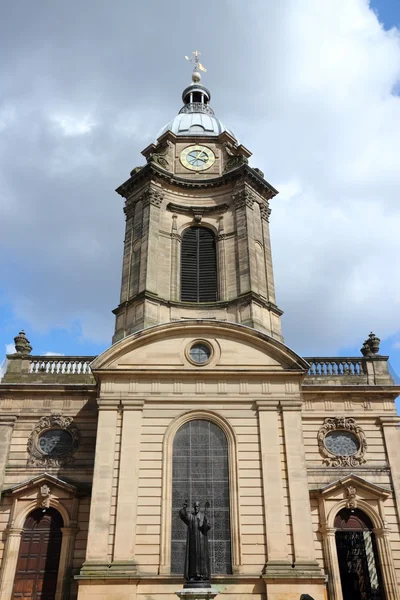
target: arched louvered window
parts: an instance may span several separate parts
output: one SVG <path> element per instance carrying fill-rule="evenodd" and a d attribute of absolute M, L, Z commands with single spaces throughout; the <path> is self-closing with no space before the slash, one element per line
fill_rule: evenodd
<path fill-rule="evenodd" d="M 216 247 L 215 238 L 212 232 L 208 229 L 194 226 L 186 229 L 182 237 L 181 256 L 181 300 L 185 302 L 213 302 L 218 299 L 217 290 L 217 278 Z"/>
<path fill-rule="evenodd" d="M 176 433 L 173 445 L 172 511 L 171 570 L 173 574 L 183 574 L 184 570 L 187 528 L 179 517 L 179 511 L 187 498 L 188 502 L 188 511 L 192 511 L 194 501 L 200 501 L 202 511 L 207 500 L 209 502 L 208 515 L 211 528 L 208 534 L 208 542 L 212 574 L 232 574 L 229 487 L 228 443 L 224 432 L 215 424 L 207 420 L 195 419 L 184 424 Z"/>

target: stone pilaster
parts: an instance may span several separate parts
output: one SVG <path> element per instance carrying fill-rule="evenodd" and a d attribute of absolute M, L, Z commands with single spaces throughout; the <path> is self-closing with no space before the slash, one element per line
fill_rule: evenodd
<path fill-rule="evenodd" d="M 225 248 L 225 238 L 226 236 L 224 231 L 223 216 L 219 217 L 219 225 L 217 241 L 218 262 L 219 284 L 219 300 L 222 301 L 226 300 L 226 278 L 227 276 L 226 271 Z"/>
<path fill-rule="evenodd" d="M 253 214 L 254 194 L 245 187 L 235 193 L 233 197 L 235 206 L 237 242 L 237 263 L 239 286 L 239 294 L 244 294 L 250 291 L 258 292 L 257 279 L 257 267 L 254 249 L 249 247 L 252 241 L 254 244 L 254 231 Z"/>
<path fill-rule="evenodd" d="M 267 548 L 267 561 L 265 573 L 285 570 L 292 571 L 288 555 L 287 532 L 282 475 L 282 467 L 280 457 L 280 450 L 278 422 L 278 402 L 273 400 L 257 400 L 259 430 L 261 450 L 261 464 L 262 470 L 266 536 Z"/>
<path fill-rule="evenodd" d="M 319 529 L 322 537 L 325 561 L 328 573 L 328 577 L 327 584 L 330 600 L 343 600 L 340 573 L 337 554 L 335 533 L 337 529 L 324 526 Z"/>
<path fill-rule="evenodd" d="M 283 420 L 286 456 L 287 472 L 290 501 L 294 555 L 294 568 L 305 573 L 310 572 L 321 574 L 316 558 L 314 542 L 306 464 L 304 452 L 304 443 L 302 430 L 301 399 L 293 398 L 293 400 L 281 400 Z"/>
<path fill-rule="evenodd" d="M 3 488 L 6 465 L 7 465 L 11 441 L 14 425 L 17 418 L 18 417 L 11 415 L 12 416 L 2 415 L 0 417 L 0 493 Z"/>
<path fill-rule="evenodd" d="M 394 503 L 395 501 L 397 515 L 400 515 L 400 465 L 398 457 L 399 453 L 400 436 L 399 423 L 400 419 L 398 415 L 388 415 L 379 419 L 382 429 L 386 450 L 388 464 L 390 465 L 392 484 L 394 492 Z"/>
<path fill-rule="evenodd" d="M 10 600 L 11 598 L 17 562 L 23 529 L 13 527 L 5 530 L 6 539 L 1 567 L 0 580 L 0 598 L 3 600 Z"/>
<path fill-rule="evenodd" d="M 61 527 L 62 537 L 62 541 L 59 566 L 56 591 L 55 600 L 63 600 L 63 598 L 67 597 L 71 583 L 73 554 L 75 539 L 78 527 Z"/>
<path fill-rule="evenodd" d="M 386 600 L 399 600 L 400 596 L 400 592 L 396 576 L 392 554 L 389 532 L 387 529 L 374 529 L 376 542 L 382 575 L 385 596 Z"/>
<path fill-rule="evenodd" d="M 114 402 L 98 399 L 99 413 L 96 446 L 92 494 L 86 557 L 82 569 L 82 573 L 95 570 L 102 570 L 108 567 L 110 560 L 108 544 L 110 525 L 110 512 L 112 500 L 112 492 L 113 474 L 115 453 L 118 405 Z"/>
<path fill-rule="evenodd" d="M 143 196 L 142 242 L 141 249 L 139 287 L 139 292 L 146 291 L 156 294 L 158 293 L 158 287 L 157 283 L 158 277 L 158 251 L 159 229 L 159 215 L 163 197 L 162 193 L 151 188 Z"/>
<path fill-rule="evenodd" d="M 122 400 L 123 413 L 122 424 L 121 457 L 119 473 L 117 508 L 117 515 L 113 562 L 110 568 L 123 571 L 136 571 L 135 550 L 137 514 L 139 468 L 140 441 L 141 435 L 143 400 Z"/>
<path fill-rule="evenodd" d="M 179 301 L 180 299 L 179 289 L 180 289 L 179 283 L 180 265 L 180 244 L 181 238 L 177 230 L 177 215 L 175 212 L 172 216 L 171 239 L 171 263 L 170 286 L 170 299 L 174 301 Z"/>
<path fill-rule="evenodd" d="M 269 224 L 269 217 L 271 212 L 268 201 L 265 201 L 260 207 L 262 226 L 264 250 L 265 264 L 266 271 L 267 293 L 268 301 L 275 305 L 276 302 L 273 271 L 272 257 Z"/>

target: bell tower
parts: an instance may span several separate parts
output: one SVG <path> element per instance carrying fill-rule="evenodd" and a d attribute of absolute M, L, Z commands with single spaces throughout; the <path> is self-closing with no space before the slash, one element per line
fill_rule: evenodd
<path fill-rule="evenodd" d="M 239 323 L 262 331 L 281 341 L 281 311 L 276 305 L 269 229 L 270 201 L 278 192 L 265 180 L 262 172 L 249 166 L 248 159 L 252 154 L 215 115 L 210 105 L 211 93 L 201 82 L 200 69 L 204 70 L 195 51 L 192 82 L 182 93 L 183 106 L 176 117 L 161 129 L 153 143 L 142 151 L 147 163 L 132 170 L 130 178 L 116 190 L 125 200 L 126 226 L 120 304 L 113 312 L 117 316 L 113 343 L 134 332 L 160 323 L 188 319 L 209 319 Z"/>

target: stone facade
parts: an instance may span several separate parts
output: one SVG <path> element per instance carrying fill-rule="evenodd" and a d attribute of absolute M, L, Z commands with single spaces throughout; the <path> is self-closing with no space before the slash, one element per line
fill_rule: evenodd
<path fill-rule="evenodd" d="M 250 153 L 226 131 L 212 137 L 178 136 L 170 131 L 143 152 L 148 162 L 117 190 L 125 199 L 126 229 L 120 304 L 116 311 L 115 343 L 99 357 L 35 357 L 23 331 L 18 335 L 16 353 L 8 356 L 8 369 L 0 385 L 0 472 L 2 491 L 0 518 L 0 599 L 11 600 L 26 518 L 35 509 L 59 511 L 63 522 L 55 600 L 173 600 L 183 578 L 171 572 L 172 461 L 175 433 L 189 421 L 199 419 L 212 422 L 223 431 L 227 439 L 232 573 L 212 576 L 213 585 L 226 600 L 297 600 L 305 593 L 317 600 L 342 600 L 343 594 L 335 536 L 335 517 L 341 509 L 362 510 L 372 522 L 385 600 L 400 600 L 400 477 L 398 420 L 394 402 L 399 392 L 387 370 L 387 357 L 380 356 L 374 335 L 363 345 L 363 356 L 346 358 L 302 358 L 284 345 L 275 297 L 269 234 L 269 201 L 277 192 L 246 161 Z M 215 233 L 218 270 L 218 301 L 202 304 L 180 301 L 180 264 L 182 232 L 193 224 L 211 229 Z M 216 159 L 209 171 L 193 174 L 180 163 L 180 152 L 189 144 L 200 143 L 212 149 Z M 330 432 L 349 432 L 358 451 L 339 454 L 328 442 Z M 208 361 L 198 365 L 191 358 L 191 347 L 198 342 L 209 349 Z M 68 441 L 54 459 L 50 451 L 54 429 Z"/>

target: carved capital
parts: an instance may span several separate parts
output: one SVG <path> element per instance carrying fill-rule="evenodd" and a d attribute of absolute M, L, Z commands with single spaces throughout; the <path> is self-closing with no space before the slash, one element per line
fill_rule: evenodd
<path fill-rule="evenodd" d="M 241 208 L 246 207 L 253 209 L 254 201 L 255 201 L 255 197 L 254 193 L 249 190 L 245 188 L 233 194 L 233 198 L 236 210 Z"/>
<path fill-rule="evenodd" d="M 317 438 L 319 450 L 324 459 L 324 463 L 333 467 L 354 467 L 362 464 L 367 461 L 364 457 L 367 450 L 367 444 L 364 432 L 356 423 L 353 418 L 341 417 L 330 417 L 325 419 L 324 423 L 318 433 Z M 345 439 L 338 442 L 337 451 L 331 441 L 335 438 L 340 438 L 341 431 Z M 349 447 L 345 447 L 346 441 L 346 436 L 349 439 L 347 443 Z M 329 437 L 329 441 L 327 444 L 327 437 Z"/>
<path fill-rule="evenodd" d="M 260 208 L 261 218 L 266 221 L 269 222 L 270 214 L 271 214 L 271 210 L 269 206 L 269 203 L 266 199 L 261 205 L 260 203 Z"/>
<path fill-rule="evenodd" d="M 155 206 L 156 208 L 160 208 L 161 206 L 164 195 L 162 192 L 153 189 L 149 189 L 142 195 L 140 199 L 143 201 L 143 206 L 146 207 L 149 205 Z"/>

